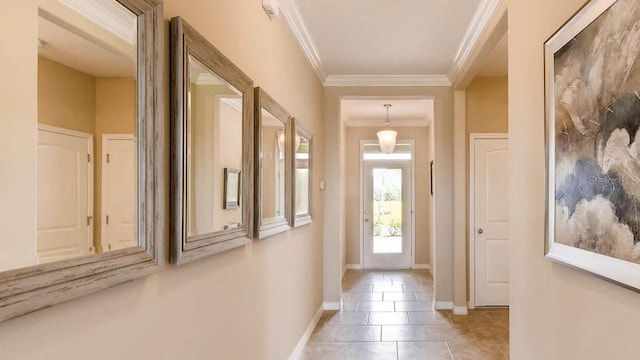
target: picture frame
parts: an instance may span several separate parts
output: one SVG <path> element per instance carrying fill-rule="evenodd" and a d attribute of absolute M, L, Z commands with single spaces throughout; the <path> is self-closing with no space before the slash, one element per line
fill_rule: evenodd
<path fill-rule="evenodd" d="M 240 198 L 241 176 L 241 171 L 236 169 L 224 168 L 224 196 L 223 209 L 237 209 L 240 205 Z"/>
<path fill-rule="evenodd" d="M 640 127 L 640 49 L 632 43 L 634 36 L 640 35 L 640 4 L 634 0 L 593 0 L 587 4 L 545 42 L 546 166 L 546 217 L 545 256 L 552 261 L 583 271 L 640 293 L 640 221 L 636 215 L 640 207 L 640 158 L 635 150 L 637 131 Z"/>

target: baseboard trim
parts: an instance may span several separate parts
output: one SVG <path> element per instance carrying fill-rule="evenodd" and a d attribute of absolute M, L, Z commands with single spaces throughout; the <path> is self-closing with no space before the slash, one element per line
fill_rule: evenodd
<path fill-rule="evenodd" d="M 324 310 L 324 304 L 320 306 L 311 322 L 299 340 L 296 346 L 292 352 L 288 359 L 291 360 L 296 360 L 300 359 L 304 351 L 304 349 L 308 341 L 314 330 L 321 318 Z"/>
<path fill-rule="evenodd" d="M 434 299 L 434 308 L 437 310 L 453 310 L 453 302 L 451 301 L 435 301 Z"/>
<path fill-rule="evenodd" d="M 341 308 L 341 302 L 324 302 L 323 305 L 323 310 L 340 310 Z"/>
<path fill-rule="evenodd" d="M 475 309 L 475 307 L 472 303 L 471 301 L 468 301 L 467 305 L 468 309 Z"/>
<path fill-rule="evenodd" d="M 361 270 L 363 269 L 363 265 L 359 264 L 346 264 L 345 267 L 346 270 L 350 270 L 348 269 L 355 270 Z"/>
<path fill-rule="evenodd" d="M 430 265 L 428 264 L 413 264 L 411 268 L 414 269 L 418 270 L 420 269 L 429 270 L 430 272 Z"/>
<path fill-rule="evenodd" d="M 456 315 L 468 315 L 468 310 L 467 306 L 455 306 L 454 304 L 453 309 L 453 314 Z"/>

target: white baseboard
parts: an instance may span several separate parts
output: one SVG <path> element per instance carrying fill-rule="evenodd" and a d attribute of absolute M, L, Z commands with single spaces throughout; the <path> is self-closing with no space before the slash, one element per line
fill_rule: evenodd
<path fill-rule="evenodd" d="M 428 264 L 413 264 L 411 268 L 414 269 L 421 269 L 430 270 L 430 265 Z"/>
<path fill-rule="evenodd" d="M 468 315 L 468 308 L 465 306 L 455 306 L 454 304 L 453 309 L 453 314 L 456 315 Z"/>
<path fill-rule="evenodd" d="M 475 307 L 472 303 L 471 301 L 468 301 L 467 305 L 468 309 L 475 309 Z"/>
<path fill-rule="evenodd" d="M 341 308 L 341 302 L 324 302 L 323 305 L 323 310 L 340 310 Z"/>
<path fill-rule="evenodd" d="M 434 299 L 434 306 L 436 310 L 453 310 L 453 302 L 451 301 L 435 301 Z"/>
<path fill-rule="evenodd" d="M 363 265 L 359 264 L 346 264 L 345 267 L 346 270 L 350 270 L 348 269 L 355 270 L 361 270 L 363 269 Z"/>
<path fill-rule="evenodd" d="M 320 319 L 323 313 L 324 307 L 324 303 L 318 310 L 315 315 L 311 322 L 305 331 L 292 352 L 288 359 L 291 360 L 298 360 L 302 356 L 305 347 L 309 339 Z"/>

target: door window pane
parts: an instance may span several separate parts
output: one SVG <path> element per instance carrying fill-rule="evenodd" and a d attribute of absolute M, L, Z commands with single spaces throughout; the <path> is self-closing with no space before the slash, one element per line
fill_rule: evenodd
<path fill-rule="evenodd" d="M 398 254 L 403 252 L 402 245 L 402 211 L 403 207 L 402 200 L 402 169 L 395 169 L 373 168 L 373 254 Z"/>

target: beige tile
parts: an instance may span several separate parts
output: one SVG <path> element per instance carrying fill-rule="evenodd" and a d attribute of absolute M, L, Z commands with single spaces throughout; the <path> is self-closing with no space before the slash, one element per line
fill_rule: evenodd
<path fill-rule="evenodd" d="M 396 285 L 422 285 L 421 280 L 418 278 L 409 277 L 411 278 L 396 278 L 392 279 L 393 284 Z"/>
<path fill-rule="evenodd" d="M 373 285 L 356 285 L 349 287 L 344 287 L 343 285 L 343 290 L 351 293 L 366 292 L 372 292 L 373 290 Z"/>
<path fill-rule="evenodd" d="M 424 301 L 396 301 L 395 304 L 396 311 L 420 311 L 424 312 L 431 311 L 435 311 L 432 302 Z"/>
<path fill-rule="evenodd" d="M 308 341 L 310 343 L 321 343 L 332 342 L 335 334 L 337 330 L 337 326 L 320 326 L 315 328 Z"/>
<path fill-rule="evenodd" d="M 428 301 L 433 302 L 433 293 L 431 292 L 416 292 L 415 295 L 418 301 Z"/>
<path fill-rule="evenodd" d="M 386 302 L 379 301 L 375 302 L 360 302 L 357 311 L 360 312 L 391 312 L 395 311 L 394 302 Z"/>
<path fill-rule="evenodd" d="M 373 287 L 373 291 L 376 292 L 403 292 L 403 285 L 374 285 Z"/>
<path fill-rule="evenodd" d="M 382 327 L 382 341 L 427 341 L 427 336 L 426 331 L 424 326 L 420 325 L 386 325 Z"/>
<path fill-rule="evenodd" d="M 342 304 L 342 308 L 341 310 L 345 312 L 353 312 L 357 311 L 358 306 L 358 302 L 345 302 Z"/>
<path fill-rule="evenodd" d="M 418 300 L 414 292 L 407 293 L 401 292 L 386 292 L 383 296 L 383 300 L 386 301 L 416 301 Z"/>
<path fill-rule="evenodd" d="M 448 341 L 448 345 L 453 358 L 457 360 L 505 360 L 505 357 L 496 342 L 477 340 L 472 340 L 470 341 Z"/>
<path fill-rule="evenodd" d="M 398 360 L 452 360 L 447 344 L 445 342 L 400 342 L 398 345 Z"/>
<path fill-rule="evenodd" d="M 439 312 L 409 312 L 408 316 L 410 324 L 419 325 L 444 325 L 449 324 L 449 320 L 447 316 Z"/>
<path fill-rule="evenodd" d="M 369 315 L 368 325 L 409 325 L 409 319 L 406 312 L 371 312 Z"/>
<path fill-rule="evenodd" d="M 364 312 L 339 312 L 329 318 L 325 321 L 326 326 L 351 325 L 366 325 L 368 321 L 368 313 Z"/>
<path fill-rule="evenodd" d="M 425 325 L 427 336 L 427 341 L 459 341 L 459 342 L 471 340 L 475 340 L 475 337 L 467 325 L 457 325 L 447 324 L 445 325 Z"/>
<path fill-rule="evenodd" d="M 403 285 L 403 288 L 405 292 L 432 292 L 431 286 L 423 285 Z"/>
<path fill-rule="evenodd" d="M 344 359 L 347 349 L 348 344 L 344 343 L 311 343 L 306 346 L 303 354 L 302 359 L 307 360 L 335 360 Z"/>
<path fill-rule="evenodd" d="M 466 325 L 485 325 L 495 323 L 489 317 L 486 312 L 480 311 L 470 310 L 468 315 L 456 315 L 450 314 L 449 317 L 451 322 L 455 324 Z"/>
<path fill-rule="evenodd" d="M 362 280 L 362 284 L 365 285 L 392 285 L 393 282 L 392 279 L 388 279 L 373 277 L 375 278 L 369 278 Z"/>
<path fill-rule="evenodd" d="M 334 342 L 379 342 L 381 338 L 381 326 L 339 326 L 334 337 Z"/>
<path fill-rule="evenodd" d="M 397 360 L 397 347 L 396 343 L 386 343 L 382 342 L 380 343 L 353 343 L 348 345 L 345 360 Z"/>
<path fill-rule="evenodd" d="M 471 324 L 473 325 L 468 325 L 478 340 L 490 340 L 495 341 L 504 342 L 509 340 L 509 332 L 508 328 L 496 325 L 491 324 L 479 325 L 475 325 Z"/>

